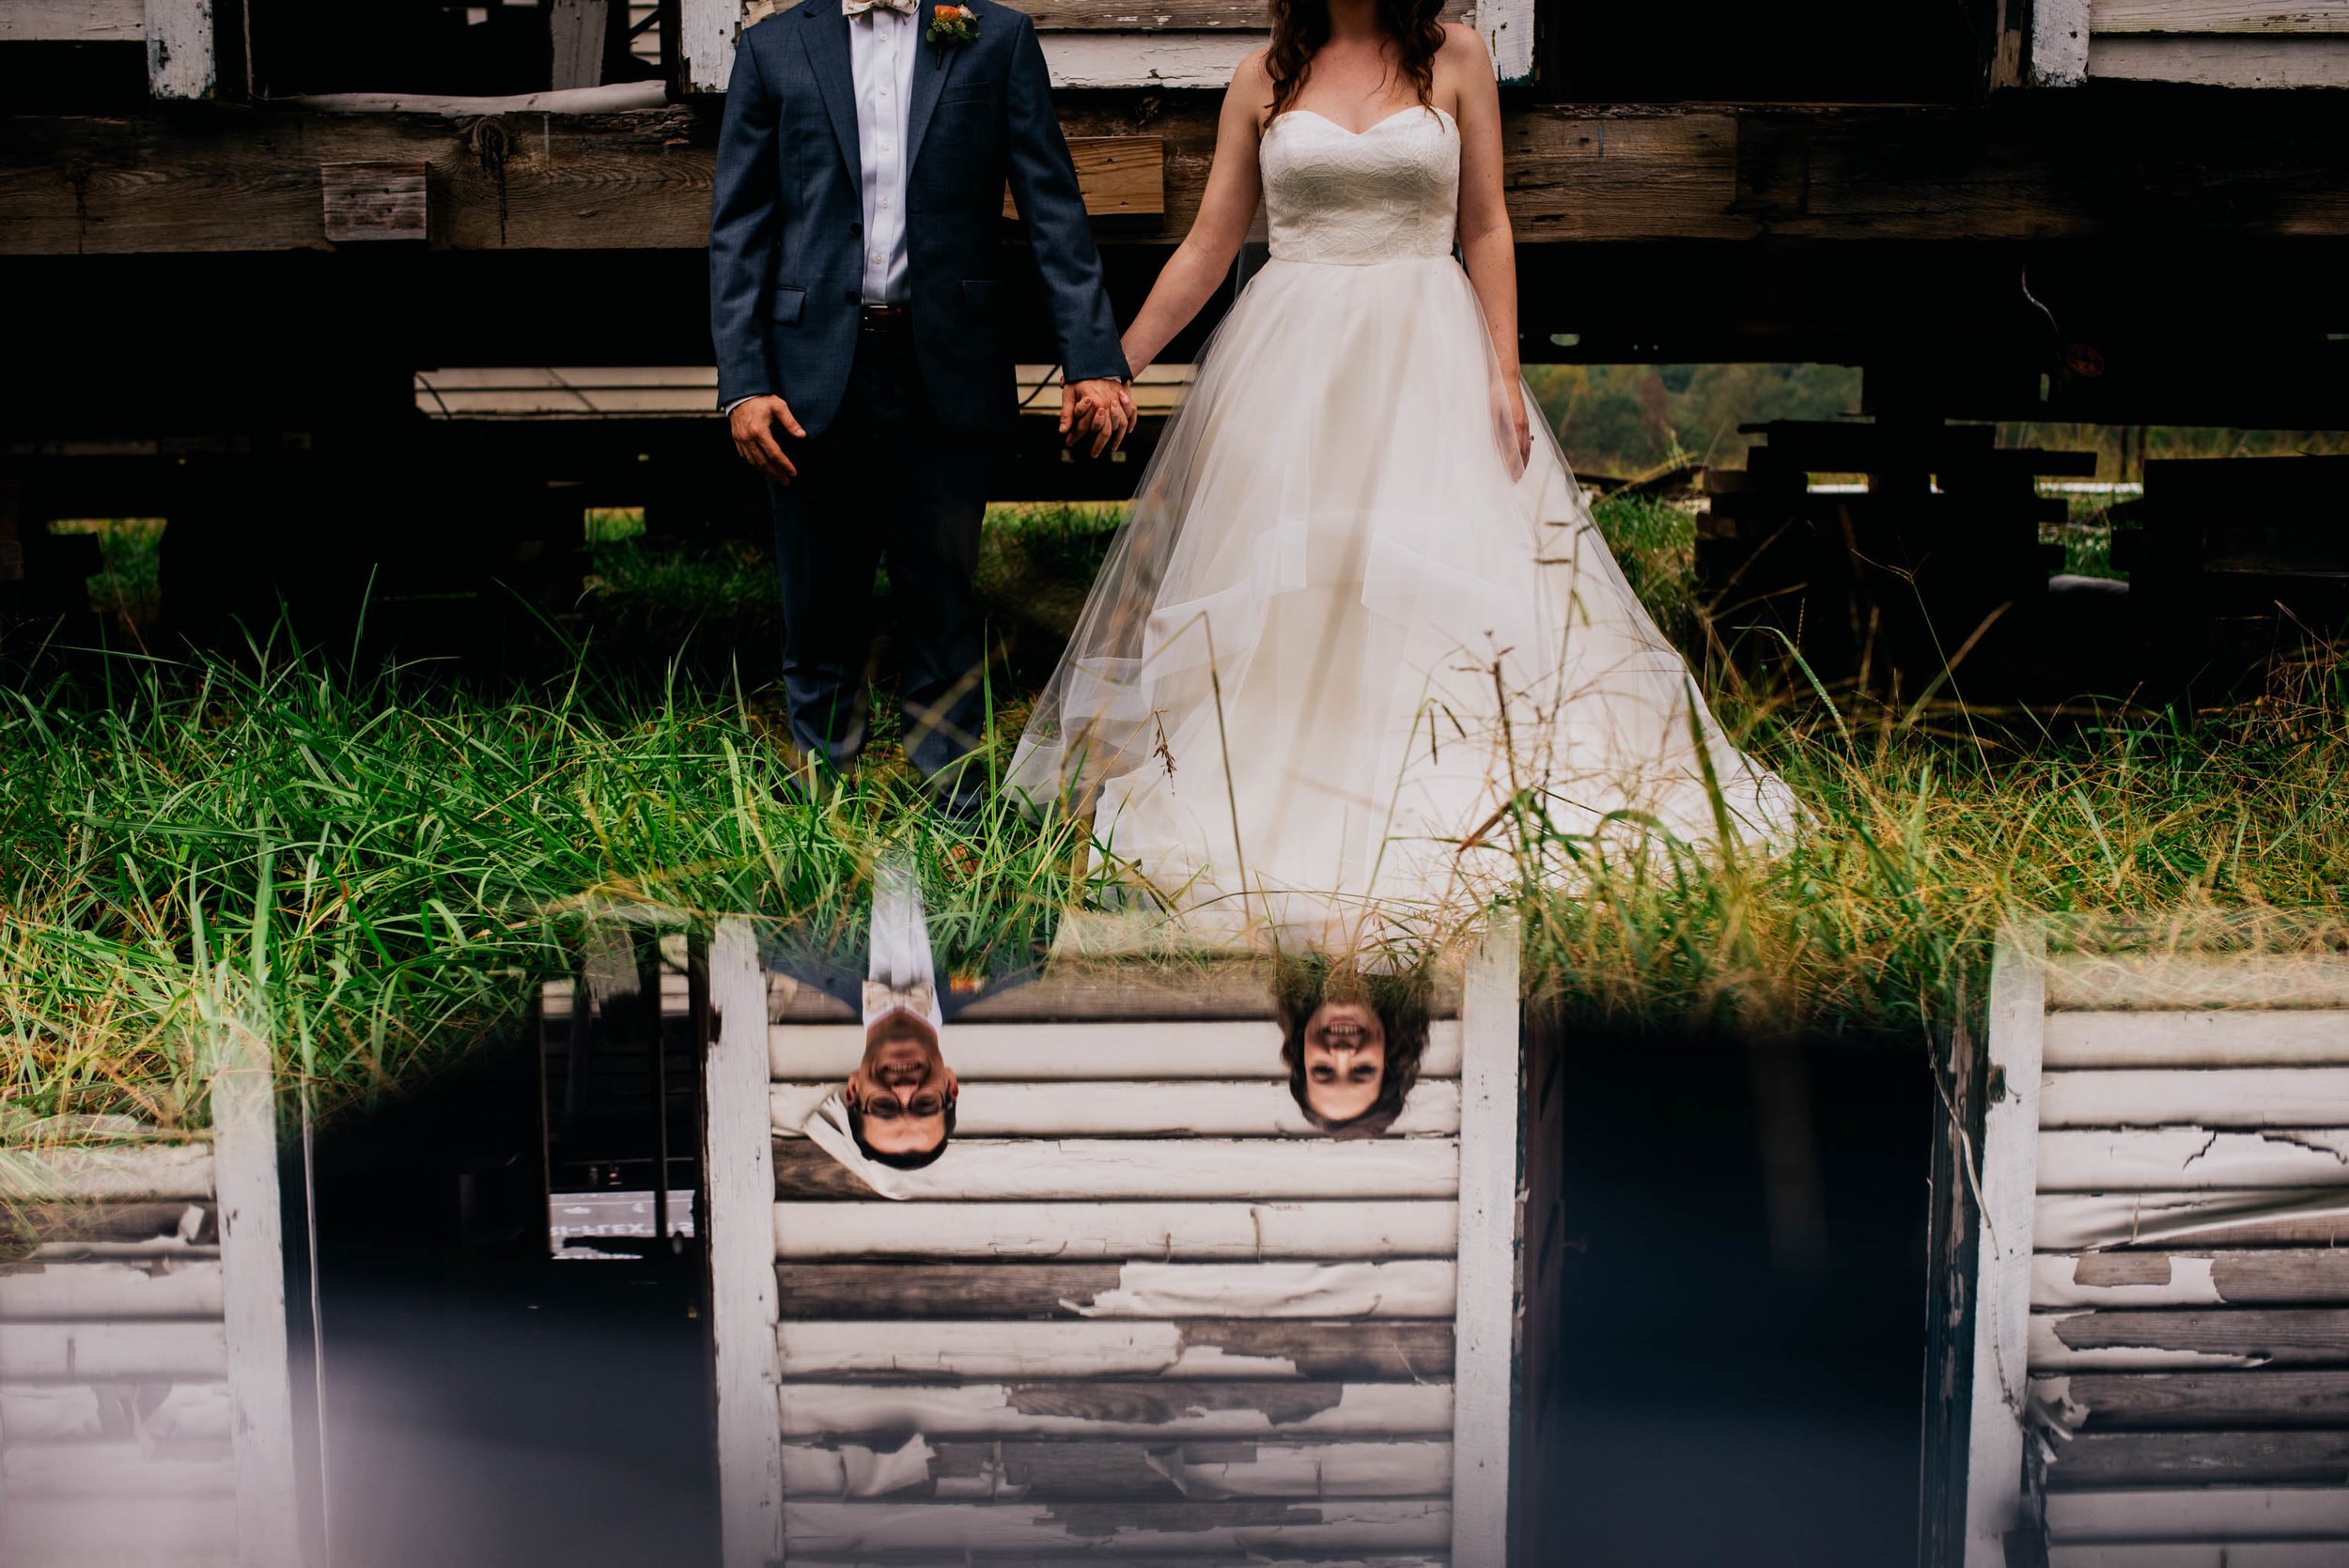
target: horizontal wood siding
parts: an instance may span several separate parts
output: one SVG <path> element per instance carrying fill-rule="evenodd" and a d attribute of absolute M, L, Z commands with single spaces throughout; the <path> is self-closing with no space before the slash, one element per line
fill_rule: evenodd
<path fill-rule="evenodd" d="M 1454 1386 L 1462 1316 L 1460 1249 L 1467 1030 L 1461 982 L 1451 981 L 1404 1116 L 1384 1137 L 1335 1141 L 1310 1129 L 1289 1095 L 1264 971 L 1251 964 L 1195 967 L 1193 987 L 1169 986 L 1166 963 L 1088 964 L 985 1000 L 947 1025 L 943 1050 L 962 1082 L 956 1138 L 932 1165 L 890 1175 L 894 1200 L 877 1198 L 834 1157 L 797 1132 L 859 1059 L 863 1033 L 828 1002 L 785 986 L 769 991 L 764 1162 L 773 1191 L 764 1306 L 739 1285 L 722 1285 L 721 1357 L 756 1312 L 769 1336 L 782 1560 L 792 1562 L 1146 1560 L 1159 1564 L 1252 1560 L 1501 1565 L 1456 1550 L 1452 1508 L 1462 1419 Z M 1500 1251 L 1499 1380 L 1508 1380 L 1513 1119 L 1499 1131 L 1492 1226 Z M 757 1528 L 729 1474 L 725 1487 L 746 1542 Z M 751 994 L 757 979 L 715 977 L 725 994 Z M 1515 1095 L 1492 1090 L 1500 1119 L 1514 1117 Z M 733 1257 L 716 1215 L 712 1256 Z M 1508 1452 L 1505 1430 L 1478 1462 Z M 1514 1083 L 1513 1057 L 1487 1077 Z"/>
<path fill-rule="evenodd" d="M 2341 0 L 2092 0 L 2087 73 L 2093 77 L 2249 87 L 2349 86 L 2349 5 Z"/>
<path fill-rule="evenodd" d="M 146 8 L 144 0 L 7 0 L 0 4 L 0 43 L 25 41 L 62 41 L 81 43 L 144 43 L 146 37 Z"/>
<path fill-rule="evenodd" d="M 2029 1225 L 2028 1409 L 2056 1430 L 2041 1449 L 2049 1563 L 2349 1562 L 2349 958 L 2331 955 L 2058 955 L 2047 964 Z M 2128 23 L 2149 37 L 2159 32 L 2148 8 L 2134 8 Z"/>

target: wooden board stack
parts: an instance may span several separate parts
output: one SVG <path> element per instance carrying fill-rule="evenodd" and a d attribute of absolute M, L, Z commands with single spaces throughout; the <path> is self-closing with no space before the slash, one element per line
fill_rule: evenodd
<path fill-rule="evenodd" d="M 947 1029 L 947 1057 L 963 1081 L 957 1141 L 899 1202 L 876 1198 L 795 1130 L 862 1050 L 862 1029 L 789 1007 L 770 1026 L 767 987 L 745 927 L 729 922 L 713 949 L 713 995 L 721 1015 L 708 1095 L 712 1290 L 726 1561 L 733 1568 L 776 1562 L 1155 1560 L 1502 1564 L 1504 1558 L 1516 1288 L 1517 1021 L 1515 963 L 1479 960 L 1439 1021 L 1403 1122 L 1385 1139 L 1340 1142 L 1311 1136 L 1288 1097 L 1262 979 L 1202 974 L 1174 988 L 1048 979 L 976 1006 Z"/>
<path fill-rule="evenodd" d="M 2335 1250 L 2349 1237 L 2349 956 L 2046 955 L 2033 941 L 2002 948 L 1993 987 L 1968 1497 L 1970 1564 L 2004 1564 L 2010 1533 L 2046 1550 L 2052 1568 L 2337 1563 L 2349 1558 L 2349 1254 Z"/>
<path fill-rule="evenodd" d="M 0 1152 L 0 1559 L 17 1568 L 293 1568 L 297 1559 L 290 1403 L 272 1123 L 267 1072 L 225 1072 L 212 1095 L 217 1123 L 210 1137 L 98 1141 L 77 1147 Z"/>

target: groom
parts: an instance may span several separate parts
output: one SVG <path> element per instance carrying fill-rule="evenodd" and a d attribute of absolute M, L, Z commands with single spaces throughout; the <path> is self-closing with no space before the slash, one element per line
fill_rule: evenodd
<path fill-rule="evenodd" d="M 724 110 L 710 222 L 711 306 L 722 406 L 739 453 L 770 479 L 786 624 L 785 677 L 794 739 L 815 766 L 845 770 L 865 744 L 869 599 L 877 560 L 886 551 L 896 611 L 906 753 L 951 811 L 974 808 L 981 784 L 964 766 L 984 727 L 982 628 L 972 582 L 992 457 L 1015 424 L 1018 397 L 1005 336 L 1013 282 L 1001 277 L 1000 216 L 1007 180 L 1043 279 L 1064 362 L 1063 436 L 1091 435 L 1094 453 L 1122 441 L 1133 423 L 1127 370 L 1073 166 L 1052 109 L 1047 68 L 1031 19 L 990 0 L 805 0 L 741 33 Z"/>

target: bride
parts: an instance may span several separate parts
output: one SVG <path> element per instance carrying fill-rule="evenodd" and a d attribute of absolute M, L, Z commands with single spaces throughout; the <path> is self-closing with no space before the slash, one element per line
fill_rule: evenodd
<path fill-rule="evenodd" d="M 1208 341 L 1187 401 L 1165 431 L 1065 656 L 1022 736 L 1007 783 L 1032 799 L 1091 812 L 1108 849 L 1189 925 L 1357 949 L 1471 911 L 1512 880 L 1517 832 L 1532 815 L 1570 835 L 1663 830 L 1688 842 L 1779 837 L 1797 813 L 1783 784 L 1731 748 L 1603 543 L 1549 431 L 1531 414 L 1518 366 L 1513 241 L 1502 197 L 1501 113 L 1490 55 L 1475 32 L 1436 21 L 1440 0 L 1274 0 L 1272 43 L 1238 66 L 1223 101 L 1213 164 L 1198 216 L 1123 340 L 1138 374 L 1225 279 L 1262 200 L 1271 254 Z"/>

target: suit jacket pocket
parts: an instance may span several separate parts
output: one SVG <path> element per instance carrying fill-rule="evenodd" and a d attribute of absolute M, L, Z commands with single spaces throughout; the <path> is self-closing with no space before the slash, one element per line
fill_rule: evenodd
<path fill-rule="evenodd" d="M 795 324 L 801 318 L 806 290 L 801 286 L 778 285 L 771 290 L 769 306 L 769 318 L 775 323 Z"/>

